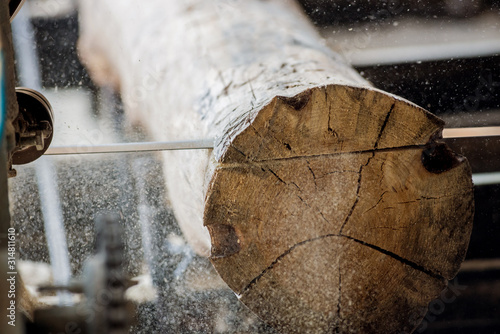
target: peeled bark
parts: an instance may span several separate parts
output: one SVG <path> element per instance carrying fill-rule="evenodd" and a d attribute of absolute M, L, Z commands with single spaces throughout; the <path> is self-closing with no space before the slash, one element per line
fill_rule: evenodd
<path fill-rule="evenodd" d="M 84 61 L 99 85 L 112 85 L 120 90 L 129 119 L 141 121 L 155 140 L 215 138 L 214 150 L 202 152 L 186 151 L 165 154 L 165 172 L 170 200 L 181 228 L 193 247 L 201 254 L 208 254 L 220 275 L 241 300 L 267 322 L 285 333 L 340 332 L 393 333 L 412 330 L 419 322 L 427 305 L 456 273 L 465 255 L 470 234 L 473 210 L 471 173 L 467 161 L 438 142 L 443 125 L 441 120 L 414 104 L 374 88 L 324 45 L 312 26 L 294 3 L 281 1 L 149 1 L 147 5 L 134 1 L 82 0 L 80 48 Z M 211 241 L 202 224 L 210 231 Z"/>

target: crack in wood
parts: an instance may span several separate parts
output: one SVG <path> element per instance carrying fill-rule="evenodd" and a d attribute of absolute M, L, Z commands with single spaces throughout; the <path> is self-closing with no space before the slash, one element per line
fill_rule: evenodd
<path fill-rule="evenodd" d="M 466 192 L 450 194 L 436 197 L 428 196 L 422 196 L 413 200 L 406 201 L 402 202 L 396 202 L 393 204 L 404 204 L 415 203 L 426 200 L 439 200 L 441 199 L 454 197 L 467 195 L 470 194 L 471 191 L 466 191 Z"/>
<path fill-rule="evenodd" d="M 379 142 L 386 127 L 389 119 L 393 111 L 396 102 L 394 101 L 390 108 L 389 112 L 388 112 L 382 125 L 378 136 L 374 146 L 375 149 L 378 149 Z"/>
<path fill-rule="evenodd" d="M 326 89 L 325 90 L 325 104 L 328 105 L 328 116 L 327 129 L 328 133 L 334 137 L 334 138 L 338 138 L 338 135 L 336 131 L 332 128 L 330 123 L 331 121 L 332 107 L 331 103 L 328 103 L 328 93 Z"/>
<path fill-rule="evenodd" d="M 231 149 L 232 148 L 237 152 L 241 154 L 245 159 L 249 159 L 248 158 L 245 154 L 244 152 L 239 149 L 232 143 L 230 145 Z"/>
<path fill-rule="evenodd" d="M 374 205 L 363 213 L 364 214 L 365 214 L 370 211 L 377 207 L 383 199 L 384 195 L 387 193 L 388 193 L 388 191 L 384 191 L 380 196 L 380 197 L 376 204 Z"/>
<path fill-rule="evenodd" d="M 402 230 L 409 228 L 411 226 L 415 225 L 415 223 L 407 226 L 396 227 L 384 226 L 375 226 L 369 228 L 371 229 L 387 229 L 395 231 Z"/>
<path fill-rule="evenodd" d="M 410 145 L 406 146 L 403 146 L 387 148 L 363 150 L 350 152 L 343 152 L 325 153 L 319 154 L 305 155 L 286 157 L 268 159 L 256 160 L 251 160 L 246 163 L 241 163 L 223 162 L 218 165 L 218 168 L 231 168 L 237 165 L 245 165 L 263 163 L 267 163 L 277 161 L 282 161 L 304 159 L 335 156 L 346 154 L 356 154 L 375 153 L 394 152 L 411 149 L 424 149 L 426 145 Z M 233 145 L 229 147 L 234 147 Z"/>
<path fill-rule="evenodd" d="M 250 289 L 269 271 L 283 258 L 287 255 L 289 254 L 298 247 L 313 241 L 319 240 L 324 238 L 328 236 L 334 236 L 332 235 L 328 235 L 326 236 L 316 237 L 311 239 L 305 240 L 295 244 L 276 258 L 273 262 L 258 275 L 253 279 L 242 289 L 240 294 L 243 294 Z"/>
<path fill-rule="evenodd" d="M 404 258 L 392 252 L 375 245 L 363 241 L 343 234 L 328 234 L 308 239 L 297 243 L 281 254 L 267 267 L 258 275 L 253 279 L 241 290 L 240 295 L 244 294 L 254 286 L 265 274 L 271 270 L 286 256 L 292 252 L 297 248 L 309 243 L 331 237 L 339 237 L 347 239 L 372 249 L 378 252 L 388 256 L 399 262 L 438 280 L 445 280 L 445 277 L 439 272 L 435 272 L 424 267 L 414 262 Z M 339 272 L 340 270 L 340 261 L 339 263 Z"/>
<path fill-rule="evenodd" d="M 445 280 L 444 276 L 439 272 L 435 272 L 424 267 L 414 262 L 404 258 L 392 252 L 375 245 L 367 243 L 358 239 L 345 235 L 340 235 L 340 236 L 348 239 L 358 243 L 365 246 L 369 247 L 394 259 L 400 262 L 428 275 L 429 276 L 439 280 Z"/>
<path fill-rule="evenodd" d="M 356 198 L 340 229 L 340 234 L 343 234 L 342 233 L 359 201 L 359 195 L 361 186 L 362 174 L 363 168 L 367 166 L 375 155 L 375 152 L 373 152 L 371 157 L 369 157 L 366 163 L 360 166 L 359 172 L 358 182 L 356 192 Z"/>
<path fill-rule="evenodd" d="M 286 185 L 288 185 L 285 181 L 278 176 L 274 171 L 268 168 L 267 170 L 273 175 L 281 182 Z"/>
<path fill-rule="evenodd" d="M 250 122 L 249 127 L 253 129 L 258 136 L 259 136 L 261 140 L 259 144 L 258 149 L 256 151 L 256 156 L 258 156 L 259 155 L 261 150 L 264 145 L 264 139 L 265 137 L 256 129 L 252 123 L 251 124 Z"/>
<path fill-rule="evenodd" d="M 299 195 L 295 194 L 306 206 L 313 210 L 317 211 L 324 221 L 330 224 L 330 222 L 324 215 L 321 211 L 321 210 L 317 208 L 312 206 Z M 291 187 L 289 186 L 292 185 L 300 192 L 302 192 L 302 191 L 298 185 L 294 182 L 292 182 L 288 183 L 278 176 L 274 171 L 269 168 L 267 170 L 273 175 L 281 182 L 287 186 L 287 187 Z"/>
<path fill-rule="evenodd" d="M 307 159 L 306 161 L 308 170 L 309 170 L 312 175 L 314 184 L 315 184 L 315 188 L 317 189 L 317 185 L 315 173 L 314 172 L 310 166 L 310 163 Z"/>

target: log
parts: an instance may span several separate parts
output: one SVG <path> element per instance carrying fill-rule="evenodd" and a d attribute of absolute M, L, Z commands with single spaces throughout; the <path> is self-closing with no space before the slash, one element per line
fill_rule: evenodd
<path fill-rule="evenodd" d="M 444 122 L 425 110 L 405 100 L 374 88 L 326 46 L 295 2 L 246 0 L 237 2 L 192 0 L 186 1 L 151 0 L 147 5 L 135 1 L 81 0 L 81 36 L 79 44 L 82 59 L 96 82 L 120 90 L 129 120 L 140 121 L 155 140 L 176 140 L 202 137 L 215 139 L 214 150 L 164 153 L 164 171 L 171 204 L 183 232 L 197 253 L 208 255 L 219 274 L 244 303 L 265 321 L 284 333 L 325 333 L 330 332 L 388 333 L 411 332 L 420 322 L 428 305 L 455 275 L 465 255 L 472 226 L 473 202 L 471 172 L 466 159 L 453 153 L 439 141 Z"/>

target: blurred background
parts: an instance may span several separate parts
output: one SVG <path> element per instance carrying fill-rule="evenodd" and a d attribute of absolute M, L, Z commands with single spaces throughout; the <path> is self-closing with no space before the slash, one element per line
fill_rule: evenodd
<path fill-rule="evenodd" d="M 500 140 L 499 129 L 486 132 L 474 128 L 500 126 L 500 0 L 414 0 L 410 1 L 300 0 L 301 4 L 324 38 L 326 44 L 339 53 L 376 87 L 403 97 L 423 107 L 446 121 L 446 128 L 463 128 L 474 136 L 446 140 L 453 150 L 468 157 L 474 174 L 476 210 L 473 233 L 467 257 L 457 277 L 439 298 L 430 304 L 428 313 L 415 333 L 500 333 Z M 83 263 L 94 251 L 96 232 L 94 221 L 98 215 L 107 212 L 117 212 L 123 222 L 125 265 L 126 276 L 138 278 L 139 284 L 128 291 L 126 296 L 137 305 L 131 333 L 275 333 L 237 301 L 236 297 L 217 276 L 207 259 L 197 256 L 185 242 L 169 207 L 165 192 L 160 158 L 157 153 L 117 153 L 90 155 L 46 156 L 31 164 L 16 167 L 18 176 L 9 180 L 12 221 L 18 233 L 18 255 L 21 260 L 20 271 L 25 283 L 45 302 L 50 304 L 73 303 L 59 294 L 37 292 L 34 286 L 69 282 L 72 278 L 83 277 Z M 55 116 L 54 145 L 94 145 L 150 140 L 140 127 L 130 125 L 124 117 L 120 97 L 108 89 L 95 87 L 78 59 L 78 0 L 28 0 L 12 24 L 19 85 L 41 90 L 51 103 Z M 50 266 L 57 259 L 59 267 Z"/>

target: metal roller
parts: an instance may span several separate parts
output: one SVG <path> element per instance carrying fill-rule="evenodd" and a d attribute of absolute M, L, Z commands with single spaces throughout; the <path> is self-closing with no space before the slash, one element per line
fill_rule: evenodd
<path fill-rule="evenodd" d="M 54 118 L 52 108 L 47 99 L 40 93 L 32 89 L 21 87 L 17 87 L 16 92 L 19 108 L 19 115 L 14 122 L 16 130 L 16 147 L 12 155 L 12 164 L 16 165 L 29 163 L 40 157 L 48 148 L 52 140 L 53 134 L 53 124 Z"/>

